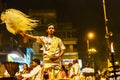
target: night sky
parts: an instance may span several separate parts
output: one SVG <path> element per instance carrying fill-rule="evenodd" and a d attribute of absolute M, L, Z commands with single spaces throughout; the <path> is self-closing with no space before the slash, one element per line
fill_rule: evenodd
<path fill-rule="evenodd" d="M 55 9 L 57 13 L 57 21 L 60 22 L 72 22 L 73 26 L 73 27 L 77 29 L 80 37 L 80 41 L 86 42 L 85 41 L 87 32 L 92 31 L 96 34 L 95 39 L 95 43 L 93 44 L 97 45 L 98 50 L 101 52 L 105 45 L 105 24 L 104 18 L 103 5 L 102 0 L 3 0 L 4 3 L 7 3 L 7 8 L 13 8 L 21 10 L 21 11 L 26 13 L 30 10 L 28 9 Z M 108 20 L 108 25 L 109 31 L 112 31 L 113 33 L 112 41 L 115 43 L 116 48 L 115 48 L 117 53 L 120 53 L 120 47 L 119 49 L 120 43 L 120 33 L 119 29 L 120 25 L 120 0 L 105 0 L 106 4 L 106 13 Z M 82 42 L 81 45 L 82 47 Z"/>
<path fill-rule="evenodd" d="M 74 27 L 76 27 L 80 30 L 85 31 L 92 29 L 90 30 L 96 30 L 96 32 L 99 32 L 100 30 L 104 31 L 103 33 L 105 33 L 104 26 L 105 28 L 104 24 L 103 7 L 102 0 L 3 0 L 3 2 L 6 2 L 8 6 L 8 8 L 15 8 L 20 10 L 24 12 L 26 12 L 30 9 L 55 9 L 57 13 L 57 21 L 64 22 L 72 22 Z M 120 26 L 119 22 L 120 16 L 119 17 L 120 11 L 119 9 L 120 5 L 120 0 L 105 0 L 106 2 L 106 7 L 107 17 L 109 21 L 109 23 L 108 25 L 110 30 L 114 31 L 118 31 L 119 26 Z"/>

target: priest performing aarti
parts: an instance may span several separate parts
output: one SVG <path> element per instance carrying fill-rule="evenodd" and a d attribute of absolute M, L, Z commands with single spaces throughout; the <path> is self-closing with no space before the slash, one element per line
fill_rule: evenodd
<path fill-rule="evenodd" d="M 65 47 L 62 41 L 59 37 L 54 36 L 55 29 L 55 25 L 53 24 L 48 24 L 46 29 L 47 35 L 48 36 L 36 36 L 28 34 L 26 32 L 34 29 L 37 25 L 39 21 L 37 20 L 31 19 L 30 16 L 29 16 L 18 10 L 14 9 L 8 9 L 4 11 L 3 11 L 1 15 L 2 24 L 3 23 L 7 24 L 6 25 L 7 30 L 13 34 L 19 33 L 20 34 L 24 37 L 26 37 L 30 39 L 34 40 L 38 43 L 42 45 L 43 55 L 43 74 L 44 72 L 43 76 L 44 78 L 48 78 L 50 80 L 54 80 L 59 79 L 61 74 L 60 73 L 60 67 L 61 69 L 60 62 L 61 57 L 64 53 L 65 49 Z"/>

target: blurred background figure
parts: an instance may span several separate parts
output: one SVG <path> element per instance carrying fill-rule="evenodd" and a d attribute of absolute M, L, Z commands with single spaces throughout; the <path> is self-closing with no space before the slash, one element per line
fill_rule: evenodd
<path fill-rule="evenodd" d="M 101 79 L 102 80 L 111 80 L 109 79 L 110 75 L 110 71 L 108 70 L 106 70 L 103 75 Z"/>
<path fill-rule="evenodd" d="M 97 72 L 95 72 L 95 77 L 94 75 L 95 79 L 96 80 L 100 80 L 101 77 L 99 73 Z"/>
<path fill-rule="evenodd" d="M 72 65 L 74 64 L 70 63 L 68 65 L 68 77 L 71 78 L 73 74 L 73 70 Z"/>
<path fill-rule="evenodd" d="M 93 80 L 95 71 L 94 70 L 94 69 L 90 67 L 90 62 L 88 62 L 84 65 L 86 66 L 82 69 L 82 73 L 85 78 L 85 80 Z"/>
<path fill-rule="evenodd" d="M 72 75 L 74 79 L 75 80 L 79 80 L 80 76 L 80 65 L 78 64 L 78 60 L 74 59 L 76 60 L 73 60 L 73 66 L 72 64 L 73 71 L 73 75 Z"/>
<path fill-rule="evenodd" d="M 24 69 L 21 71 L 22 74 L 27 73 L 29 73 L 29 69 L 28 64 L 24 63 L 22 68 Z"/>
<path fill-rule="evenodd" d="M 34 67 L 31 61 L 30 64 L 29 71 L 31 71 Z"/>
<path fill-rule="evenodd" d="M 68 78 L 68 72 L 64 65 L 62 65 L 61 70 L 61 74 L 62 76 L 61 77 L 65 79 L 66 78 Z"/>
<path fill-rule="evenodd" d="M 20 75 L 29 73 L 30 72 L 29 69 L 28 64 L 24 63 L 22 69 L 22 71 L 20 71 Z M 18 78 L 21 80 L 28 80 L 28 78 L 20 77 L 22 78 Z"/>
<path fill-rule="evenodd" d="M 4 74 L 6 70 L 5 66 L 0 62 L 0 78 L 3 78 L 4 76 Z"/>
<path fill-rule="evenodd" d="M 22 77 L 26 78 L 30 78 L 30 80 L 41 80 L 42 79 L 41 76 L 41 69 L 42 71 L 40 64 L 40 60 L 38 59 L 33 59 L 32 62 L 33 69 L 28 73 L 22 74 Z"/>

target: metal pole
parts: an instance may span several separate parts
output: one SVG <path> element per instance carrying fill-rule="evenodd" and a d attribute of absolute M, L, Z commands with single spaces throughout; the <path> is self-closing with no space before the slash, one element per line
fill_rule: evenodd
<path fill-rule="evenodd" d="M 88 59 L 90 63 L 90 68 L 92 64 L 92 58 L 91 60 L 92 55 L 91 57 L 91 52 L 88 50 L 90 50 L 90 46 L 89 39 L 87 39 L 87 49 L 88 55 Z"/>
<path fill-rule="evenodd" d="M 107 46 L 110 52 L 109 38 L 109 34 L 108 27 L 107 25 L 108 21 L 106 14 L 106 11 L 105 0 L 101 0 L 103 1 L 103 8 L 104 14 L 105 26 L 106 33 L 105 36 L 107 42 Z"/>
<path fill-rule="evenodd" d="M 105 28 L 106 32 L 105 36 L 107 44 L 109 55 L 109 57 L 111 57 L 112 64 L 114 76 L 115 80 L 117 79 L 116 70 L 115 71 L 115 66 L 114 61 L 115 63 L 114 58 L 114 56 L 112 52 L 111 51 L 110 43 L 109 38 L 111 35 L 108 30 L 108 25 L 107 27 L 108 20 L 106 15 L 106 11 L 105 0 L 101 0 L 103 1 L 103 6 L 104 14 L 105 24 Z"/>
<path fill-rule="evenodd" d="M 89 40 L 87 38 L 87 47 L 88 57 L 90 60 L 90 56 L 89 45 Z"/>
<path fill-rule="evenodd" d="M 89 53 L 89 40 L 87 38 L 87 50 Z"/>

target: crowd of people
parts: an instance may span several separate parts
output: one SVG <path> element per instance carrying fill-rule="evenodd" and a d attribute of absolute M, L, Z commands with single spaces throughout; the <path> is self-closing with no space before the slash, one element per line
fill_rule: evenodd
<path fill-rule="evenodd" d="M 18 80 L 53 80 L 54 77 L 54 80 L 64 79 L 68 79 L 79 80 L 80 78 L 80 67 L 76 61 L 78 60 L 74 60 L 72 65 L 70 66 L 72 67 L 66 67 L 66 66 L 62 64 L 60 68 L 60 66 L 54 66 L 53 68 L 53 66 L 46 69 L 44 69 L 44 67 L 41 63 L 40 65 L 40 60 L 38 59 L 33 59 L 31 63 L 33 65 L 30 67 L 34 68 L 31 70 L 29 66 L 28 68 L 28 64 L 24 63 L 26 64 L 23 64 L 23 68 L 22 71 L 16 73 L 16 76 Z"/>
<path fill-rule="evenodd" d="M 41 64 L 39 59 L 33 59 L 30 64 L 23 63 L 25 64 L 22 65 L 22 69 L 20 71 L 16 72 L 15 77 L 15 78 L 11 80 L 120 80 L 120 70 L 119 66 L 117 69 L 118 71 L 116 72 L 116 76 L 113 76 L 113 73 L 111 71 L 107 70 L 106 70 L 102 73 L 97 72 L 96 73 L 94 69 L 90 67 L 90 63 L 88 61 L 83 68 L 80 67 L 77 61 L 78 60 L 73 60 L 73 63 L 69 63 L 67 66 L 63 64 L 60 65 L 62 66 L 52 66 L 46 69 L 45 70 L 43 64 Z M 6 70 L 3 64 L 0 64 L 0 79 L 2 79 L 4 77 L 5 80 L 11 77 L 11 76 L 8 72 L 6 75 Z"/>

